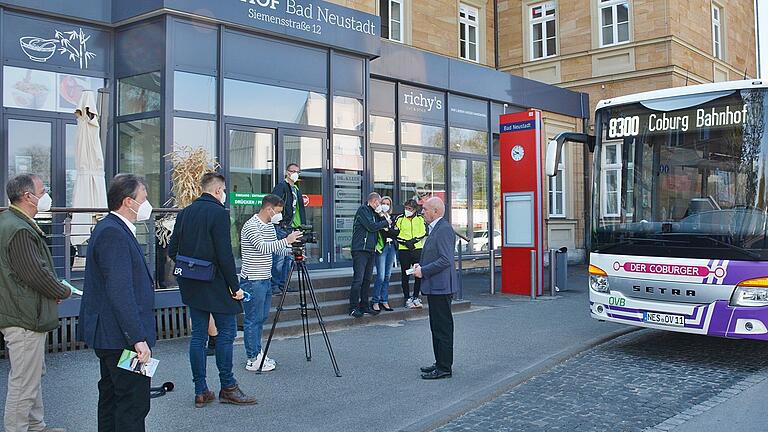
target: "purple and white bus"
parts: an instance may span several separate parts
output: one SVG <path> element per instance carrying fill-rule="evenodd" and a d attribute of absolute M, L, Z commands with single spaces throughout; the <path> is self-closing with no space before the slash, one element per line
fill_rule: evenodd
<path fill-rule="evenodd" d="M 597 105 L 594 136 L 579 134 L 562 134 L 550 143 L 547 153 L 547 172 L 553 174 L 563 141 L 583 142 L 594 150 L 589 276 L 590 315 L 595 319 L 666 330 L 724 337 L 768 340 L 768 84 L 758 80 L 708 84 L 649 92 L 602 101 Z"/>

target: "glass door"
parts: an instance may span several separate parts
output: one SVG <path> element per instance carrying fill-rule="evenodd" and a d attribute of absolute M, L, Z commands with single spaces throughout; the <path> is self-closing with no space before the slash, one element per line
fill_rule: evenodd
<path fill-rule="evenodd" d="M 238 267 L 240 266 L 240 232 L 245 222 L 257 212 L 261 204 L 261 199 L 271 192 L 275 183 L 274 159 L 275 143 L 275 134 L 273 130 L 234 125 L 229 125 L 226 129 L 226 136 L 229 162 L 228 191 L 228 203 L 230 208 L 232 244 Z"/>
<path fill-rule="evenodd" d="M 470 243 L 466 243 L 457 239 L 456 252 L 461 245 L 463 253 L 477 253 L 486 252 L 490 246 L 490 236 L 494 236 L 495 240 L 500 242 L 500 231 L 496 230 L 492 233 L 488 233 L 489 223 L 488 192 L 487 182 L 488 178 L 487 161 L 478 159 L 453 157 L 451 161 L 451 222 L 455 230 L 469 239 Z"/>
<path fill-rule="evenodd" d="M 54 146 L 57 129 L 57 120 L 32 117 L 17 117 L 7 117 L 6 124 L 6 134 L 5 139 L 7 151 L 5 158 L 6 174 L 2 180 L 3 184 L 15 176 L 24 173 L 30 173 L 35 174 L 41 178 L 45 186 L 53 189 L 55 176 L 53 170 L 53 163 L 55 152 L 58 146 Z M 54 204 L 61 204 L 53 193 L 51 195 L 54 200 Z M 3 189 L 4 202 L 8 202 Z"/>
<path fill-rule="evenodd" d="M 329 240 L 331 233 L 331 227 L 324 223 L 326 216 L 323 211 L 329 182 L 327 178 L 328 166 L 326 138 L 323 134 L 289 130 L 279 130 L 279 171 L 283 173 L 288 164 L 294 163 L 300 166 L 300 177 L 297 185 L 301 191 L 306 213 L 306 219 L 305 224 L 311 225 L 313 230 L 316 234 L 317 244 L 306 244 L 306 251 L 307 261 L 312 268 L 328 267 L 331 260 Z"/>

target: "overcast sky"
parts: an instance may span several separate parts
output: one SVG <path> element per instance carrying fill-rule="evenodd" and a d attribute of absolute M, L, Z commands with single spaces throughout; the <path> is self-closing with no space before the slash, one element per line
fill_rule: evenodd
<path fill-rule="evenodd" d="M 768 78 L 768 1 L 764 0 L 757 0 L 758 7 L 759 21 L 759 25 L 760 35 L 759 33 L 761 56 L 760 54 L 761 66 L 760 70 L 761 74 L 761 78 Z"/>

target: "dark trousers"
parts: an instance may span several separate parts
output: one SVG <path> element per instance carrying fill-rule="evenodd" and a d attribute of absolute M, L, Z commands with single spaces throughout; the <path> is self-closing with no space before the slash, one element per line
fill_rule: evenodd
<path fill-rule="evenodd" d="M 123 350 L 101 349 L 96 349 L 95 352 L 100 361 L 101 378 L 98 384 L 99 393 L 98 408 L 98 432 L 145 432 L 145 419 L 150 410 L 150 388 L 151 378 L 118 368 L 117 364 Z"/>
<path fill-rule="evenodd" d="M 357 251 L 352 251 L 353 269 L 353 279 L 350 291 L 349 301 L 350 309 L 358 308 L 367 309 L 369 306 L 369 293 L 375 259 L 375 255 L 373 252 Z"/>
<path fill-rule="evenodd" d="M 415 277 L 413 295 L 411 297 L 409 282 L 411 277 L 406 272 L 412 265 L 420 262 L 422 249 L 416 249 L 412 250 L 404 249 L 399 251 L 399 256 L 401 271 L 401 285 L 405 301 L 410 297 L 419 298 L 421 279 Z"/>
<path fill-rule="evenodd" d="M 437 368 L 443 371 L 452 371 L 453 357 L 453 339 L 454 327 L 451 308 L 451 295 L 427 295 L 429 307 L 430 328 L 431 330 L 434 355 Z"/>

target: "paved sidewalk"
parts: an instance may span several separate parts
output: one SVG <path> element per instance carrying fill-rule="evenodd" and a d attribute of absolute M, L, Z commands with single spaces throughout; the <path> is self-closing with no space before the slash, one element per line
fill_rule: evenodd
<path fill-rule="evenodd" d="M 528 301 L 523 298 L 484 294 L 488 289 L 488 275 L 471 274 L 465 278 L 465 295 L 474 303 L 471 311 L 456 315 L 455 371 L 453 379 L 427 383 L 419 378 L 418 367 L 433 362 L 428 323 L 425 319 L 347 329 L 330 334 L 343 377 L 335 378 L 321 336 L 313 336 L 313 362 L 304 360 L 302 339 L 276 340 L 269 354 L 279 362 L 275 372 L 258 375 L 244 371 L 245 354 L 242 345 L 235 347 L 236 375 L 244 389 L 259 398 L 259 406 L 239 407 L 214 404 L 204 409 L 194 409 L 191 378 L 187 358 L 187 340 L 163 341 L 156 348 L 153 355 L 161 361 L 154 385 L 173 380 L 177 389 L 163 398 L 153 399 L 147 430 L 197 431 L 201 430 L 372 431 L 412 430 L 439 424 L 446 415 L 460 414 L 488 394 L 542 366 L 626 327 L 589 319 L 584 267 L 572 270 L 571 288 L 555 300 Z M 51 426 L 65 427 L 72 431 L 94 431 L 97 395 L 98 363 L 91 351 L 47 355 L 48 373 L 44 378 L 46 417 Z M 0 391 L 5 391 L 8 363 L 4 359 L 0 364 Z M 215 365 L 209 362 L 209 387 L 218 391 Z"/>

